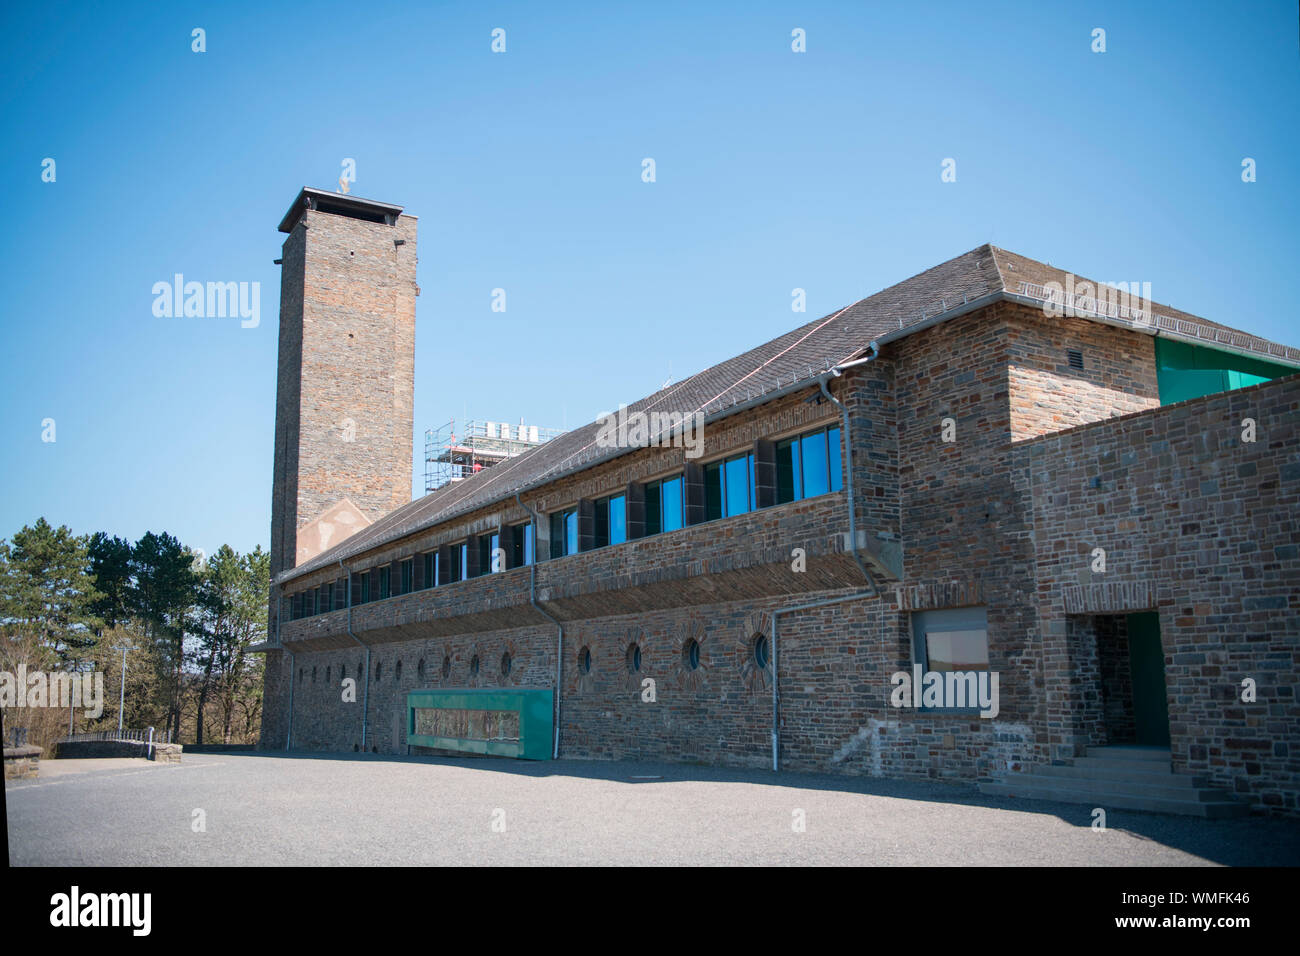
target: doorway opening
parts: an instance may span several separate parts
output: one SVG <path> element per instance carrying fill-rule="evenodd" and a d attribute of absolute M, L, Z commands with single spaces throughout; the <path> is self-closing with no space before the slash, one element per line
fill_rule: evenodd
<path fill-rule="evenodd" d="M 1159 619 L 1157 612 L 1140 612 L 1127 614 L 1099 615 L 1095 618 L 1103 723 L 1108 744 L 1168 747 L 1170 742 L 1167 695 Z"/>

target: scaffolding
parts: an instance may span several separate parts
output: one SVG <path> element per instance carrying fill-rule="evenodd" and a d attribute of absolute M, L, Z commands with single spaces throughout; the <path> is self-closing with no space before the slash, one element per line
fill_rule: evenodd
<path fill-rule="evenodd" d="M 458 481 L 547 442 L 563 433 L 561 429 L 543 428 L 538 426 L 491 421 L 463 420 L 458 428 L 454 419 L 439 428 L 425 431 L 425 494 L 446 484 Z"/>

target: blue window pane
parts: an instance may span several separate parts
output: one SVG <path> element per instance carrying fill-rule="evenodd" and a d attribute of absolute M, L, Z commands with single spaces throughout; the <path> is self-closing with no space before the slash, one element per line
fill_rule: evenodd
<path fill-rule="evenodd" d="M 524 562 L 525 565 L 532 565 L 534 558 L 534 537 L 532 524 L 525 525 L 524 540 L 524 551 L 525 549 Z"/>
<path fill-rule="evenodd" d="M 836 427 L 828 430 L 828 453 L 830 465 L 830 490 L 835 491 L 841 490 L 843 479 L 841 461 L 840 438 L 840 429 Z"/>
<path fill-rule="evenodd" d="M 565 514 L 564 522 L 565 526 L 565 554 L 568 555 L 578 554 L 578 517 L 576 511 L 570 511 Z"/>
<path fill-rule="evenodd" d="M 608 522 L 609 544 L 615 544 L 626 542 L 626 519 L 625 496 L 620 496 L 609 498 L 609 517 Z"/>
<path fill-rule="evenodd" d="M 500 571 L 504 570 L 504 560 L 498 557 L 497 552 L 500 548 L 500 538 L 499 534 L 491 534 L 489 541 L 489 570 L 496 571 Z"/>
<path fill-rule="evenodd" d="M 460 567 L 460 580 L 466 580 L 468 577 L 468 549 L 467 544 L 462 544 L 458 546 Z"/>
<path fill-rule="evenodd" d="M 727 461 L 725 465 L 725 493 L 726 515 L 731 516 L 746 513 L 749 509 L 749 478 L 748 455 Z"/>
<path fill-rule="evenodd" d="M 683 491 L 682 478 L 678 477 L 662 482 L 662 528 L 665 532 L 681 529 L 684 523 L 683 518 Z"/>
<path fill-rule="evenodd" d="M 811 497 L 829 492 L 829 482 L 825 432 L 803 436 L 800 443 L 803 471 L 804 497 Z"/>

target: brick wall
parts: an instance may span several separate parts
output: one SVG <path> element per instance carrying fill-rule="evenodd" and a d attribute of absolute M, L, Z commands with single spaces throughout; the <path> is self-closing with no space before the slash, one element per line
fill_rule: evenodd
<path fill-rule="evenodd" d="M 1097 723 L 1077 724 L 1069 715 L 1089 712 L 1085 698 L 1096 686 L 1076 679 L 1080 615 L 1066 614 L 1067 607 L 1099 613 L 1158 610 L 1164 651 L 1172 753 L 1176 769 L 1203 774 L 1265 808 L 1295 812 L 1300 771 L 1300 707 L 1296 702 L 1300 625 L 1300 375 L 1238 391 L 1201 398 L 1020 443 L 1013 451 L 1012 472 L 1018 493 L 1033 504 L 1034 522 L 1028 540 L 1036 554 L 1038 615 L 1043 622 L 1044 681 L 1051 688 L 1047 729 L 1055 755 L 1068 756 L 1087 743 L 1102 742 Z M 1242 680 L 1256 681 L 1259 697 L 1253 704 L 1241 701 Z M 1106 572 L 1092 572 L 1094 548 L 1105 548 Z M 1242 421 L 1255 420 L 1258 440 L 1243 443 Z"/>
<path fill-rule="evenodd" d="M 1005 308 L 1007 373 L 1011 439 L 1021 440 L 1104 419 L 1160 406 L 1154 354 L 1154 337 L 1084 319 L 1067 317 L 1047 318 L 1043 313 L 1019 305 Z M 1079 351 L 1083 366 L 1082 370 L 1069 366 L 1068 351 Z"/>
<path fill-rule="evenodd" d="M 1176 766 L 1208 773 L 1264 805 L 1295 811 L 1296 462 L 1295 385 L 1276 385 L 1155 409 L 1153 352 L 1146 336 L 1076 320 L 1049 323 L 1025 306 L 1000 304 L 899 340 L 831 385 L 850 412 L 860 528 L 867 539 L 902 538 L 902 579 L 886 581 L 885 595 L 782 616 L 779 629 L 782 764 L 791 769 L 971 780 L 1123 737 L 1125 717 L 1112 702 L 1124 693 L 1124 669 L 1098 647 L 1099 630 L 1120 641 L 1119 626 L 1096 616 L 1159 608 L 1166 645 Z M 566 624 L 562 666 L 562 754 L 573 757 L 674 759 L 759 766 L 771 761 L 771 673 L 754 659 L 754 636 L 772 634 L 772 612 L 794 603 L 851 594 L 863 581 L 839 540 L 847 525 L 844 491 L 538 564 L 537 597 Z M 531 570 L 521 568 L 353 608 L 352 629 L 372 648 L 368 746 L 404 750 L 404 692 L 424 686 L 555 686 L 557 630 L 527 603 Z M 294 680 L 294 745 L 347 751 L 360 744 L 360 704 L 343 703 L 338 675 L 356 677 L 365 651 L 348 635 L 346 610 L 285 624 L 283 637 L 296 658 L 268 655 L 266 739 L 282 746 L 288 681 Z M 988 607 L 991 667 L 1001 675 L 1001 712 L 995 720 L 890 708 L 890 674 L 911 667 L 910 611 L 970 606 Z M 543 514 L 682 468 L 682 449 L 645 449 L 558 480 L 527 498 Z M 745 411 L 705 430 L 706 458 L 836 419 L 836 405 L 808 403 L 812 390 Z M 355 572 L 528 518 L 518 505 L 505 501 L 379 547 L 350 563 Z M 1251 412 L 1261 425 L 1256 446 L 1233 445 L 1226 424 Z M 1260 703 L 1240 706 L 1225 696 L 1247 671 L 1260 683 Z M 1107 547 L 1109 569 L 1099 580 L 1086 569 L 1092 546 Z M 317 586 L 340 575 L 327 567 L 290 582 L 290 589 Z M 688 667 L 683 650 L 692 639 L 701 646 L 701 668 Z M 808 571 L 790 569 L 793 547 L 806 548 Z M 655 679 L 657 702 L 642 703 L 640 680 Z M 1068 348 L 1084 352 L 1084 370 L 1068 368 Z M 628 670 L 631 645 L 641 648 L 642 673 Z M 955 442 L 941 440 L 945 417 L 955 420 Z M 498 662 L 508 650 L 513 670 L 503 678 Z M 590 673 L 579 668 L 584 647 L 593 655 Z"/>
<path fill-rule="evenodd" d="M 309 209 L 283 244 L 272 542 L 272 573 L 297 565 L 296 531 L 345 496 L 372 522 L 410 500 L 412 466 L 416 241 L 416 218 L 401 215 L 392 226 Z"/>

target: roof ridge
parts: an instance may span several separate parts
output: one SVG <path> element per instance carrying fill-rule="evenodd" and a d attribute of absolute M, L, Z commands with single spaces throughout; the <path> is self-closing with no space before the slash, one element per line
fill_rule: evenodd
<path fill-rule="evenodd" d="M 1001 291 L 1005 292 L 1009 291 L 1007 285 L 1005 276 L 1001 268 L 1001 264 L 998 257 L 998 253 L 1004 251 L 998 247 L 987 241 L 980 249 L 986 250 L 989 258 L 992 262 L 997 278 L 997 286 Z"/>

